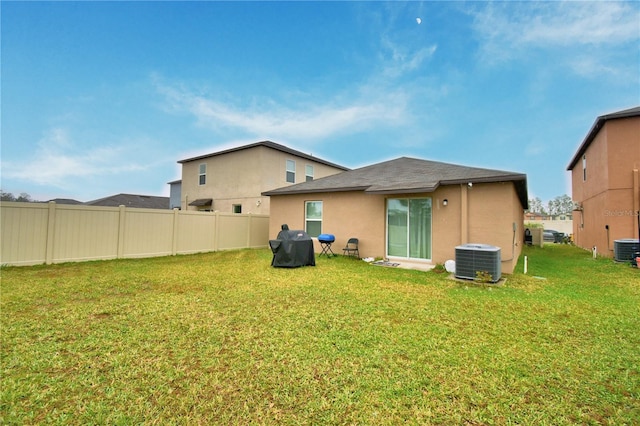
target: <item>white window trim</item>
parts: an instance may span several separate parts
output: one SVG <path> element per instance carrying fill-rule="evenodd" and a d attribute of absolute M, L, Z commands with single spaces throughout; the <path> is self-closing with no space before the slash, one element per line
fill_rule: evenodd
<path fill-rule="evenodd" d="M 320 233 L 322 233 L 323 217 L 323 208 L 324 208 L 322 200 L 308 200 L 310 201 L 305 201 L 304 208 L 305 232 L 309 233 L 308 232 L 308 225 L 307 227 L 308 222 L 319 222 L 320 224 Z M 309 219 L 307 216 L 307 207 L 309 203 L 320 203 L 321 207 L 320 214 L 320 219 Z M 313 237 L 311 238 L 317 238 L 317 236 Z"/>
<path fill-rule="evenodd" d="M 305 168 L 305 181 L 309 181 L 314 179 L 314 166 L 312 165 L 306 165 Z"/>
<path fill-rule="evenodd" d="M 295 183 L 296 181 L 296 164 L 295 160 L 291 160 L 287 159 L 286 161 L 285 170 L 285 181 L 288 183 Z M 293 175 L 293 182 L 288 181 L 288 174 L 290 173 L 294 174 Z M 292 170 L 288 169 L 290 164 L 293 166 Z"/>
<path fill-rule="evenodd" d="M 206 185 L 207 169 L 207 163 L 200 163 L 198 167 L 198 185 L 201 186 Z M 204 183 L 201 183 L 201 177 L 204 176 Z M 204 174 L 202 171 L 202 166 L 204 166 Z"/>
<path fill-rule="evenodd" d="M 397 198 L 391 197 L 385 200 L 385 216 L 385 251 L 387 258 L 397 260 L 408 260 L 414 262 L 424 262 L 428 263 L 432 262 L 433 256 L 433 211 L 432 209 L 431 224 L 431 236 L 429 243 L 431 251 L 431 258 L 415 258 L 408 256 L 394 256 L 388 254 L 389 246 L 389 205 L 388 203 L 390 199 L 399 199 L 412 200 L 416 199 L 418 200 L 431 199 L 433 209 L 433 197 L 401 197 Z M 411 238 L 410 237 L 408 232 L 407 239 Z"/>

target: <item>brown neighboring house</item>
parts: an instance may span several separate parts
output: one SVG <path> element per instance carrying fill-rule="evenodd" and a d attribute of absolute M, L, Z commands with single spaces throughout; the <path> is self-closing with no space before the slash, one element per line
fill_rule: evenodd
<path fill-rule="evenodd" d="M 169 197 L 129 194 L 124 194 L 119 194 L 91 201 L 84 203 L 85 205 L 111 207 L 116 207 L 123 205 L 126 207 L 138 208 L 161 209 L 169 209 Z"/>
<path fill-rule="evenodd" d="M 538 220 L 548 220 L 550 219 L 550 215 L 542 213 L 534 212 L 526 212 L 525 215 L 525 220 L 529 221 Z"/>
<path fill-rule="evenodd" d="M 566 169 L 572 173 L 572 197 L 576 207 L 573 218 L 575 244 L 583 248 L 591 249 L 595 246 L 599 254 L 612 257 L 615 240 L 621 239 L 638 238 L 638 216 L 640 209 L 640 106 L 597 117 L 594 123 Z"/>
<path fill-rule="evenodd" d="M 238 147 L 178 161 L 182 166 L 182 171 L 180 203 L 183 210 L 217 211 L 224 212 L 266 214 L 270 212 L 269 197 L 263 196 L 263 192 L 280 187 L 308 181 L 338 173 L 350 169 L 270 141 L 262 141 Z"/>
<path fill-rule="evenodd" d="M 522 248 L 524 211 L 528 206 L 526 174 L 470 167 L 411 158 L 403 157 L 307 182 L 262 193 L 271 198 L 270 235 L 275 237 L 284 223 L 291 229 L 305 229 L 313 238 L 324 232 L 335 235 L 334 251 L 340 252 L 351 236 L 359 238 L 360 257 L 376 257 L 430 263 L 442 263 L 455 257 L 455 246 L 468 243 L 480 243 L 501 247 L 502 272 L 512 273 Z M 316 251 L 320 245 L 315 238 Z"/>

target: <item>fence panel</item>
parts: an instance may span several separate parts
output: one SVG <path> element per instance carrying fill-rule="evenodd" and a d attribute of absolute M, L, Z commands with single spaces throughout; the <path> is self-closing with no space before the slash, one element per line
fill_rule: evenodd
<path fill-rule="evenodd" d="M 173 228 L 174 216 L 173 211 L 169 210 L 147 209 L 135 209 L 131 208 L 126 210 L 124 221 L 123 246 L 122 257 L 128 258 L 160 256 L 172 254 L 173 239 Z"/>
<path fill-rule="evenodd" d="M 186 254 L 200 252 L 214 251 L 215 232 L 216 226 L 215 218 L 212 213 L 192 212 L 180 212 L 178 216 L 177 225 L 177 231 L 176 254 Z"/>
<path fill-rule="evenodd" d="M 243 215 L 240 221 L 237 214 L 217 213 L 216 215 L 218 220 L 217 227 L 217 249 L 221 250 L 230 249 L 235 249 L 244 247 L 248 247 L 248 236 L 250 215 Z"/>
<path fill-rule="evenodd" d="M 118 244 L 119 214 L 118 209 L 109 208 L 71 205 L 56 205 L 53 231 L 54 233 L 52 255 L 49 263 L 106 259 L 115 259 L 118 254 Z"/>
<path fill-rule="evenodd" d="M 259 216 L 252 216 L 251 228 L 249 244 L 249 247 L 256 248 L 265 246 L 264 236 L 267 236 L 268 240 L 269 230 L 269 216 L 261 215 Z"/>
<path fill-rule="evenodd" d="M 21 265 L 26 265 L 44 263 L 46 259 L 48 216 L 49 218 L 49 205 L 41 204 L 28 208 L 24 208 L 25 203 L 2 203 L 0 214 L 0 241 L 0 264 Z"/>
<path fill-rule="evenodd" d="M 231 214 L 166 210 L 85 206 L 30 203 L 2 202 L 0 206 L 1 230 L 0 265 L 24 265 L 118 258 L 148 257 L 253 247 L 268 247 L 269 215 Z"/>

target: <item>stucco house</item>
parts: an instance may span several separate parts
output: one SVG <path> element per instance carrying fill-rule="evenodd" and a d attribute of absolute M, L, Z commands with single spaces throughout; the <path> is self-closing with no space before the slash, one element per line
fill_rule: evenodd
<path fill-rule="evenodd" d="M 614 257 L 614 240 L 638 238 L 638 216 L 640 209 L 640 106 L 597 117 L 594 123 L 569 163 L 567 170 L 571 172 L 572 188 L 572 198 L 576 206 L 573 217 L 575 244 L 586 249 L 596 248 L 599 254 L 609 257 Z"/>
<path fill-rule="evenodd" d="M 181 207 L 181 193 L 182 181 L 180 180 L 169 181 L 168 184 L 170 187 L 170 192 L 169 201 L 170 209 L 178 208 L 179 210 Z"/>
<path fill-rule="evenodd" d="M 521 251 L 524 235 L 523 224 L 524 210 L 529 207 L 526 174 L 456 165 L 406 157 L 402 157 L 308 182 L 267 191 L 262 194 L 271 198 L 270 235 L 275 236 L 285 222 L 292 229 L 305 229 L 313 238 L 324 232 L 335 235 L 334 252 L 339 252 L 351 236 L 359 238 L 360 257 L 382 257 L 400 261 L 433 264 L 455 258 L 455 246 L 467 243 L 480 243 L 501 247 L 502 272 L 512 273 Z M 320 246 L 316 238 L 316 250 Z"/>
<path fill-rule="evenodd" d="M 180 187 L 180 206 L 182 210 L 216 211 L 232 213 L 270 214 L 270 198 L 261 194 L 268 190 L 313 180 L 348 170 L 347 168 L 270 141 L 262 141 L 246 145 L 178 161 L 182 166 L 182 177 Z"/>

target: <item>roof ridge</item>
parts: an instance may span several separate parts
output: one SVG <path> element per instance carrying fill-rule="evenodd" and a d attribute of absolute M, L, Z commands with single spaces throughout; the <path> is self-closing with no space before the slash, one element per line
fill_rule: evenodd
<path fill-rule="evenodd" d="M 349 168 L 323 159 L 286 146 L 269 140 L 261 141 L 213 152 L 177 161 L 180 164 L 188 162 L 221 155 L 253 148 L 263 146 L 313 161 L 343 170 L 350 170 Z"/>

